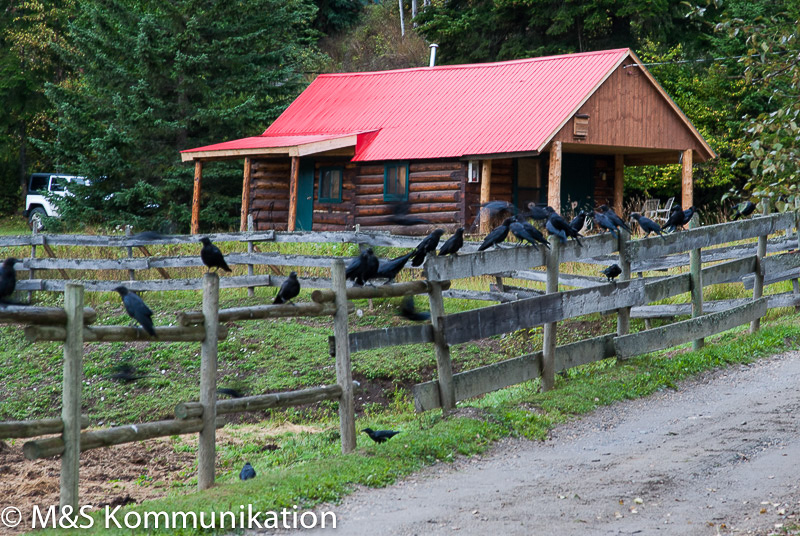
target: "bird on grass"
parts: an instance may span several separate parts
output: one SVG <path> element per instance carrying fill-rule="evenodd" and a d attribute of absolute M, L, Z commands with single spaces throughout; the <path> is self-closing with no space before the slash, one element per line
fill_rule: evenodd
<path fill-rule="evenodd" d="M 0 301 L 5 301 L 5 299 L 12 295 L 16 286 L 16 272 L 14 268 L 14 264 L 21 261 L 13 257 L 9 257 L 4 261 L 0 267 Z"/>
<path fill-rule="evenodd" d="M 405 266 L 408 261 L 416 252 L 416 249 L 406 254 L 385 262 L 379 262 L 379 267 L 375 278 L 386 278 L 387 280 L 385 284 L 391 283 L 399 273 Z"/>
<path fill-rule="evenodd" d="M 390 222 L 397 225 L 408 226 L 427 224 L 428 222 L 421 218 L 410 216 L 410 204 L 407 202 L 400 202 L 393 205 L 393 212 L 390 218 Z"/>
<path fill-rule="evenodd" d="M 438 254 L 439 256 L 454 255 L 463 247 L 464 240 L 463 239 L 464 228 L 460 227 L 442 246 L 439 250 Z"/>
<path fill-rule="evenodd" d="M 114 367 L 112 372 L 109 376 L 109 379 L 125 384 L 133 382 L 150 376 L 151 375 L 139 373 L 134 366 L 127 362 L 123 362 Z"/>
<path fill-rule="evenodd" d="M 300 284 L 297 278 L 297 273 L 293 271 L 289 275 L 288 279 L 283 282 L 272 304 L 280 304 L 289 303 L 294 298 L 298 296 L 300 291 Z"/>
<path fill-rule="evenodd" d="M 140 297 L 135 293 L 123 286 L 119 286 L 113 289 L 119 293 L 126 311 L 129 316 L 139 323 L 146 332 L 153 337 L 157 337 L 152 318 L 153 313 Z"/>
<path fill-rule="evenodd" d="M 365 428 L 361 431 L 366 434 L 376 443 L 383 443 L 394 436 L 400 433 L 400 431 L 386 430 L 379 430 L 375 431 L 370 428 Z"/>
<path fill-rule="evenodd" d="M 379 265 L 379 260 L 374 254 L 372 249 L 368 248 L 349 264 L 346 269 L 346 279 L 353 280 L 355 285 L 362 286 L 371 279 L 377 276 Z"/>
<path fill-rule="evenodd" d="M 444 229 L 436 229 L 420 242 L 415 250 L 415 254 L 412 259 L 412 266 L 418 267 L 422 265 L 427 254 L 435 251 L 438 246 L 441 237 L 444 233 Z"/>
<path fill-rule="evenodd" d="M 568 222 L 551 207 L 548 206 L 544 208 L 548 213 L 548 218 L 545 226 L 548 232 L 557 236 L 562 244 L 566 243 L 567 237 L 572 237 L 582 248 L 582 244 L 579 239 L 581 235 L 571 227 Z"/>
<path fill-rule="evenodd" d="M 478 251 L 483 251 L 493 246 L 497 246 L 506 239 L 509 232 L 510 226 L 513 221 L 513 218 L 506 218 L 501 225 L 490 231 L 478 249 Z"/>
<path fill-rule="evenodd" d="M 586 222 L 587 214 L 585 211 L 581 210 L 570 222 L 570 227 L 572 227 L 576 232 L 580 232 L 583 228 Z"/>
<path fill-rule="evenodd" d="M 644 238 L 648 237 L 651 232 L 658 235 L 664 240 L 665 240 L 660 226 L 652 220 L 638 213 L 634 212 L 630 214 L 630 218 L 636 221 L 642 230 L 646 232 Z"/>
<path fill-rule="evenodd" d="M 221 387 L 216 389 L 217 394 L 220 395 L 228 396 L 231 398 L 241 398 L 245 395 L 243 392 L 237 389 L 233 388 L 227 388 Z"/>
<path fill-rule="evenodd" d="M 245 481 L 255 477 L 256 473 L 254 469 L 249 462 L 246 462 L 240 472 L 239 476 L 240 480 Z"/>
<path fill-rule="evenodd" d="M 607 281 L 613 282 L 615 278 L 619 276 L 622 272 L 621 268 L 617 264 L 613 264 L 600 272 L 607 276 Z"/>
<path fill-rule="evenodd" d="M 602 231 L 603 230 L 610 232 L 614 238 L 618 238 L 618 229 L 608 217 L 605 213 L 596 211 L 594 213 L 594 220 Z"/>
<path fill-rule="evenodd" d="M 417 312 L 415 306 L 413 296 L 407 296 L 402 299 L 398 315 L 411 321 L 418 322 L 429 321 L 431 316 L 429 312 Z"/>
<path fill-rule="evenodd" d="M 232 272 L 227 264 L 222 253 L 218 247 L 212 244 L 211 240 L 207 237 L 204 237 L 199 240 L 203 245 L 200 255 L 202 261 L 207 267 L 216 269 L 215 272 L 219 270 L 220 268 L 228 272 Z"/>
<path fill-rule="evenodd" d="M 623 219 L 618 216 L 613 209 L 604 204 L 597 208 L 618 228 L 622 228 L 631 235 L 631 230 L 629 226 L 625 223 Z"/>
<path fill-rule="evenodd" d="M 740 218 L 749 216 L 756 210 L 756 205 L 751 201 L 746 201 L 735 206 L 736 212 L 732 219 L 734 221 Z"/>
<path fill-rule="evenodd" d="M 509 227 L 510 232 L 521 242 L 528 241 L 537 251 L 538 249 L 536 242 L 543 243 L 549 248 L 549 244 L 540 231 L 532 225 L 528 223 L 517 221 L 512 221 Z"/>

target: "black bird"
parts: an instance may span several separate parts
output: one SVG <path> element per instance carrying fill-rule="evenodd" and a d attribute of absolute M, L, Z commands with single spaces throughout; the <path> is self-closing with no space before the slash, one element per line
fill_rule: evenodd
<path fill-rule="evenodd" d="M 736 220 L 742 217 L 746 217 L 751 215 L 756 209 L 756 205 L 751 201 L 747 201 L 736 205 L 736 213 L 731 220 Z"/>
<path fill-rule="evenodd" d="M 548 217 L 546 225 L 546 229 L 552 234 L 558 236 L 562 244 L 566 242 L 567 237 L 573 238 L 582 248 L 582 245 L 579 239 L 581 235 L 570 226 L 569 223 L 550 206 L 544 208 L 548 213 Z"/>
<path fill-rule="evenodd" d="M 409 215 L 410 209 L 410 204 L 407 202 L 400 202 L 393 205 L 393 213 L 389 221 L 397 225 L 408 226 L 423 224 L 429 223 L 423 219 L 415 217 Z"/>
<path fill-rule="evenodd" d="M 108 377 L 113 380 L 126 384 L 151 376 L 147 374 L 141 374 L 129 363 L 120 363 L 114 367 L 113 371 Z"/>
<path fill-rule="evenodd" d="M 549 213 L 547 209 L 550 208 L 552 211 L 552 207 L 542 207 L 538 206 L 534 203 L 529 203 L 528 206 L 529 211 L 525 215 L 535 220 L 547 220 Z"/>
<path fill-rule="evenodd" d="M 694 215 L 696 210 L 694 206 L 690 206 L 687 210 L 683 211 L 683 220 L 684 218 L 683 224 L 685 225 L 689 223 Z"/>
<path fill-rule="evenodd" d="M 283 282 L 272 304 L 282 304 L 290 302 L 294 298 L 298 296 L 300 291 L 300 284 L 297 278 L 297 273 L 293 271 L 290 274 L 288 279 Z"/>
<path fill-rule="evenodd" d="M 438 246 L 441 237 L 444 233 L 444 229 L 436 229 L 420 242 L 415 251 L 415 254 L 412 259 L 412 266 L 418 267 L 422 265 L 427 254 L 435 251 Z"/>
<path fill-rule="evenodd" d="M 684 224 L 684 212 L 679 205 L 674 205 L 672 209 L 669 217 L 665 223 L 662 227 L 663 232 L 670 232 L 675 231 L 676 228 Z"/>
<path fill-rule="evenodd" d="M 660 226 L 652 220 L 639 214 L 639 213 L 634 212 L 629 215 L 632 219 L 636 220 L 641 229 L 646 233 L 644 237 L 647 238 L 651 232 L 660 236 L 661 236 L 662 240 L 665 240 L 663 236 L 662 230 Z"/>
<path fill-rule="evenodd" d="M 16 272 L 14 268 L 14 264 L 21 261 L 12 257 L 6 259 L 0 267 L 0 301 L 4 301 L 8 297 L 14 292 L 16 285 Z"/>
<path fill-rule="evenodd" d="M 386 278 L 388 283 L 392 282 L 399 273 L 404 267 L 408 261 L 416 252 L 416 249 L 406 254 L 385 262 L 379 264 L 379 267 L 375 278 Z"/>
<path fill-rule="evenodd" d="M 368 434 L 372 440 L 377 443 L 383 443 L 394 436 L 400 433 L 400 431 L 386 430 L 379 430 L 375 431 L 370 428 L 366 428 L 361 431 Z"/>
<path fill-rule="evenodd" d="M 151 241 L 162 240 L 166 237 L 158 232 L 152 231 L 144 231 L 133 235 L 129 238 L 136 240 L 147 241 Z"/>
<path fill-rule="evenodd" d="M 526 241 L 530 243 L 534 248 L 534 249 L 538 250 L 536 243 L 536 239 L 531 235 L 522 223 L 517 221 L 512 221 L 509 226 L 510 232 L 522 243 Z"/>
<path fill-rule="evenodd" d="M 203 245 L 201 252 L 201 260 L 207 267 L 211 268 L 222 269 L 228 272 L 232 272 L 227 264 L 219 248 L 212 244 L 210 239 L 208 237 L 204 237 L 199 240 Z"/>
<path fill-rule="evenodd" d="M 463 238 L 464 228 L 460 227 L 442 246 L 439 250 L 438 254 L 439 256 L 450 255 L 455 255 L 463 245 L 464 241 Z"/>
<path fill-rule="evenodd" d="M 147 333 L 154 337 L 157 337 L 152 318 L 153 313 L 139 296 L 123 286 L 120 286 L 113 289 L 120 294 L 123 304 L 128 315 L 139 323 Z"/>
<path fill-rule="evenodd" d="M 506 239 L 509 232 L 510 225 L 514 220 L 511 218 L 507 218 L 501 225 L 491 231 L 486 237 L 477 251 L 483 251 L 493 246 L 497 246 Z"/>
<path fill-rule="evenodd" d="M 539 243 L 543 245 L 548 249 L 550 249 L 550 244 L 541 232 L 541 231 L 527 221 L 520 221 L 518 216 L 516 218 L 516 223 L 518 223 L 527 235 L 529 235 L 534 241 Z M 516 234 L 518 233 L 513 233 L 518 239 L 522 239 Z M 513 227 L 509 226 L 510 230 L 513 232 Z M 520 227 L 516 227 L 519 231 Z"/>
<path fill-rule="evenodd" d="M 379 260 L 374 254 L 373 249 L 369 248 L 360 254 L 358 258 L 354 259 L 346 268 L 346 278 L 354 281 L 355 285 L 362 286 L 371 279 L 377 276 L 379 265 Z"/>
<path fill-rule="evenodd" d="M 605 274 L 607 278 L 607 281 L 611 282 L 622 273 L 621 268 L 616 264 L 612 264 L 612 265 L 601 271 L 601 273 Z"/>
<path fill-rule="evenodd" d="M 605 213 L 594 211 L 594 220 L 600 228 L 606 230 L 610 232 L 614 238 L 618 238 L 618 229 L 608 217 Z"/>
<path fill-rule="evenodd" d="M 254 469 L 249 462 L 246 462 L 240 472 L 239 476 L 240 480 L 245 481 L 255 477 L 256 473 Z"/>
<path fill-rule="evenodd" d="M 226 388 L 223 387 L 215 389 L 218 395 L 223 395 L 228 396 L 232 398 L 241 398 L 245 395 L 240 390 L 232 388 Z"/>
<path fill-rule="evenodd" d="M 576 232 L 580 232 L 583 228 L 587 217 L 587 213 L 582 210 L 571 220 L 570 225 Z"/>
<path fill-rule="evenodd" d="M 429 321 L 431 316 L 429 312 L 417 312 L 415 306 L 413 296 L 407 296 L 402 299 L 400 306 L 398 315 L 411 321 L 418 322 Z"/>
<path fill-rule="evenodd" d="M 631 230 L 629 226 L 616 214 L 614 210 L 606 205 L 601 205 L 599 208 L 603 213 L 615 226 L 620 227 L 627 231 L 631 235 Z"/>
<path fill-rule="evenodd" d="M 516 214 L 518 211 L 517 207 L 511 203 L 507 201 L 491 201 L 480 205 L 480 207 L 488 212 L 489 217 L 493 217 L 505 212 Z"/>

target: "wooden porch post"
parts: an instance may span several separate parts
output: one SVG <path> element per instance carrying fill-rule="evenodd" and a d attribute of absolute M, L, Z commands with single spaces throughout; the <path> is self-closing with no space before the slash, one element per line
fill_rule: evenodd
<path fill-rule="evenodd" d="M 561 179 L 562 157 L 562 141 L 554 141 L 551 147 L 550 156 L 548 184 L 548 205 L 560 213 L 561 207 Z"/>
<path fill-rule="evenodd" d="M 296 227 L 298 194 L 299 168 L 299 157 L 293 156 L 291 162 L 290 186 L 289 193 L 288 231 L 295 231 Z"/>
<path fill-rule="evenodd" d="M 250 211 L 251 170 L 252 158 L 246 157 L 244 160 L 243 183 L 241 208 L 240 227 L 240 231 L 248 231 L 248 215 Z"/>
<path fill-rule="evenodd" d="M 623 218 L 623 200 L 624 178 L 624 155 L 618 154 L 615 155 L 614 168 L 614 201 L 613 203 L 615 212 Z"/>
<path fill-rule="evenodd" d="M 195 163 L 194 182 L 192 204 L 192 210 L 190 232 L 192 234 L 199 234 L 199 222 L 200 200 L 201 193 L 202 171 L 203 164 L 201 160 L 196 160 Z"/>
<path fill-rule="evenodd" d="M 693 205 L 693 178 L 692 171 L 693 153 L 691 149 L 683 150 L 682 157 L 682 192 L 681 207 L 685 210 Z"/>
<path fill-rule="evenodd" d="M 481 179 L 480 204 L 483 205 L 490 201 L 492 162 L 491 160 L 483 160 L 482 164 Z M 480 214 L 480 234 L 486 234 L 491 230 L 490 223 L 489 209 L 482 208 Z"/>

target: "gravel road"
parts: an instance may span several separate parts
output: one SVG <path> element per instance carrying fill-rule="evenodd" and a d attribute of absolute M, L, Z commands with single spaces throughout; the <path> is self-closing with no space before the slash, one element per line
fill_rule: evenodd
<path fill-rule="evenodd" d="M 327 508 L 337 513 L 338 529 L 303 533 L 330 532 L 345 535 L 488 535 L 663 535 L 772 534 L 781 525 L 799 524 L 800 440 L 798 427 L 800 403 L 800 352 L 791 352 L 752 364 L 717 371 L 644 399 L 618 403 L 556 428 L 547 442 L 505 440 L 482 456 L 433 467 L 385 489 L 361 489 L 339 504 Z"/>

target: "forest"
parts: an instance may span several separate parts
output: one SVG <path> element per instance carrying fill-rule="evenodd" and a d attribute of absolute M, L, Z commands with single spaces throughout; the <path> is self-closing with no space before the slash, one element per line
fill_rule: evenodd
<path fill-rule="evenodd" d="M 61 225 L 70 230 L 126 224 L 166 232 L 188 231 L 193 169 L 180 162 L 179 150 L 261 133 L 318 74 L 427 66 L 429 43 L 439 44 L 437 64 L 475 63 L 623 47 L 632 48 L 720 156 L 695 168 L 697 204 L 727 211 L 735 201 L 768 197 L 776 210 L 794 208 L 797 195 L 800 140 L 799 3 L 793 0 L 652 1 L 648 0 L 408 0 L 377 2 L 362 0 L 5 0 L 0 19 L 0 190 L 0 218 L 22 213 L 28 174 L 43 170 L 88 176 L 93 183 L 63 204 Z M 215 165 L 204 178 L 202 231 L 238 228 L 241 188 L 241 164 Z M 675 195 L 679 190 L 680 172 L 677 166 L 626 169 L 626 198 Z"/>

